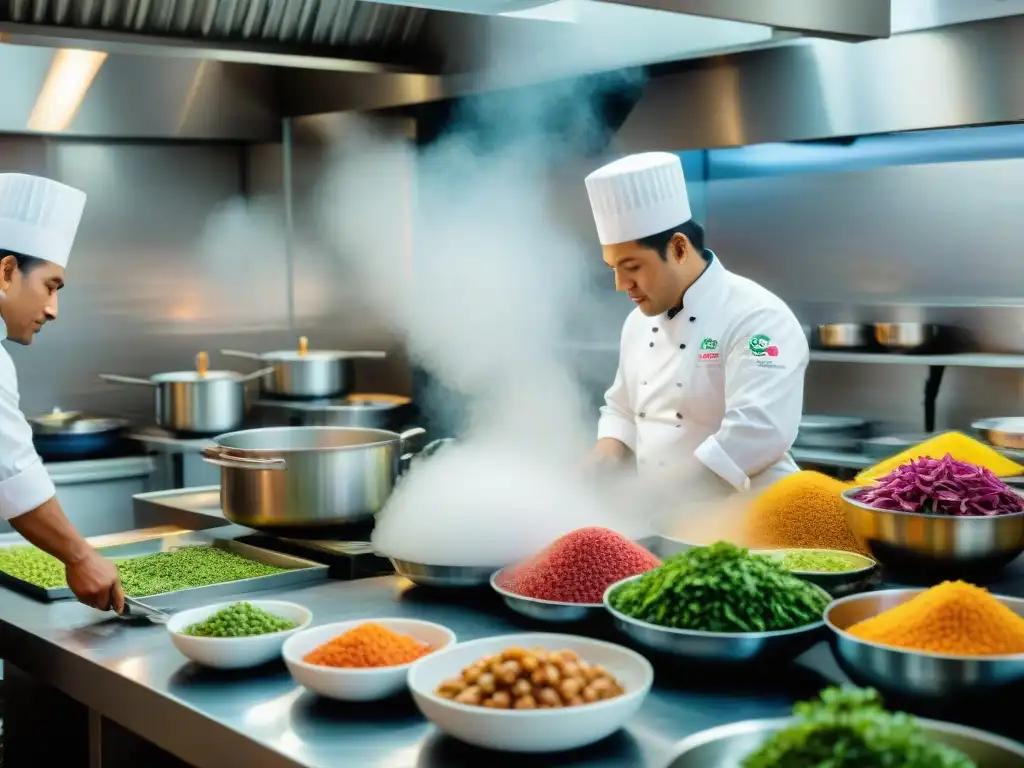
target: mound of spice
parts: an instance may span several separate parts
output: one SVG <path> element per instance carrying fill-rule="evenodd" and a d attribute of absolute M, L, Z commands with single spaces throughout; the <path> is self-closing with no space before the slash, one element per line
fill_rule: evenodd
<path fill-rule="evenodd" d="M 921 593 L 909 601 L 849 627 L 846 632 L 867 641 L 912 650 L 951 655 L 999 655 L 1024 653 L 1024 619 L 1003 604 L 983 588 L 960 581 L 946 581 Z"/>
<path fill-rule="evenodd" d="M 867 567 L 868 562 L 861 562 L 859 558 L 847 557 L 837 554 L 825 552 L 801 551 L 786 552 L 780 559 L 781 565 L 789 571 L 815 573 L 840 573 L 852 571 Z"/>
<path fill-rule="evenodd" d="M 1024 474 L 1024 467 L 1003 456 L 991 447 L 956 431 L 935 436 L 913 447 L 901 452 L 858 474 L 854 481 L 858 485 L 869 485 L 884 477 L 909 461 L 926 457 L 936 459 L 948 455 L 959 461 L 965 462 L 986 468 L 999 477 L 1008 477 Z"/>
<path fill-rule="evenodd" d="M 987 468 L 954 459 L 949 453 L 941 459 L 921 458 L 904 463 L 879 480 L 877 485 L 866 488 L 856 495 L 857 500 L 879 509 L 926 514 L 968 517 L 981 517 L 1024 512 L 1024 497 L 1016 493 Z"/>
<path fill-rule="evenodd" d="M 339 668 L 376 668 L 402 665 L 413 662 L 431 652 L 433 648 L 410 637 L 393 631 L 376 623 L 366 623 L 346 632 L 311 651 L 303 659 L 306 663 Z"/>
<path fill-rule="evenodd" d="M 754 548 L 779 549 L 792 548 L 831 549 L 854 552 L 864 552 L 848 527 L 841 494 L 853 486 L 814 471 L 801 471 L 783 478 L 770 486 L 750 503 L 745 522 L 746 531 L 741 543 Z"/>
<path fill-rule="evenodd" d="M 675 555 L 660 566 L 617 588 L 610 595 L 611 606 L 626 616 L 664 627 L 701 631 L 738 633 L 788 630 L 821 621 L 825 609 L 831 600 L 822 590 L 795 576 L 771 558 L 754 555 L 728 542 L 718 542 L 709 547 L 700 547 Z"/>
<path fill-rule="evenodd" d="M 537 555 L 502 572 L 496 583 L 502 589 L 524 597 L 568 603 L 589 604 L 601 604 L 605 590 L 617 581 L 645 572 L 659 565 L 661 561 L 642 547 L 610 529 L 599 527 L 589 527 L 573 531 L 559 538 Z"/>

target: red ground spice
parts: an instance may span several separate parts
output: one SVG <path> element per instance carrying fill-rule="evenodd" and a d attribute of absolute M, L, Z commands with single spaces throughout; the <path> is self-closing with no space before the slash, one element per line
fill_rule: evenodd
<path fill-rule="evenodd" d="M 614 531 L 600 527 L 589 527 L 573 531 L 559 538 L 536 556 L 505 570 L 497 580 L 498 587 L 518 595 L 539 599 L 575 603 L 601 603 L 607 587 L 622 579 L 645 572 L 660 565 L 660 560 L 645 549 Z"/>

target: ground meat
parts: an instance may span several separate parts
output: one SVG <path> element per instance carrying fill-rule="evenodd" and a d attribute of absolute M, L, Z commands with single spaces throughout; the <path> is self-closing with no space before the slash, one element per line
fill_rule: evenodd
<path fill-rule="evenodd" d="M 525 597 L 571 603 L 600 603 L 608 586 L 622 579 L 645 572 L 659 565 L 660 561 L 645 549 L 610 529 L 597 527 L 577 529 L 561 537 L 536 556 L 505 570 L 496 582 L 501 588 Z"/>

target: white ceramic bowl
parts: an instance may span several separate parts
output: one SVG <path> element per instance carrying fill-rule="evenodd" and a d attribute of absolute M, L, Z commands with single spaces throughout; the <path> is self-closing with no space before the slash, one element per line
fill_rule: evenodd
<path fill-rule="evenodd" d="M 261 665 L 280 657 L 283 644 L 287 639 L 309 626 L 313 615 L 306 607 L 290 602 L 267 600 L 247 600 L 253 606 L 295 623 L 296 627 L 290 630 L 256 636 L 219 638 L 197 637 L 183 634 L 183 630 L 192 625 L 206 620 L 220 610 L 241 601 L 237 600 L 187 610 L 173 615 L 166 625 L 173 644 L 187 658 L 204 666 L 223 669 L 237 669 Z"/>
<path fill-rule="evenodd" d="M 393 696 L 405 689 L 408 671 L 415 662 L 383 668 L 339 668 L 307 663 L 303 659 L 307 654 L 332 639 L 366 623 L 378 624 L 394 632 L 411 637 L 436 649 L 443 649 L 456 643 L 456 636 L 452 631 L 441 625 L 412 619 L 385 618 L 381 619 L 363 619 L 329 624 L 308 629 L 289 638 L 283 646 L 282 655 L 293 678 L 304 687 L 326 698 L 349 701 L 373 701 Z"/>
<path fill-rule="evenodd" d="M 544 753 L 575 749 L 595 743 L 615 732 L 639 710 L 653 683 L 653 670 L 649 662 L 638 653 L 618 645 L 573 635 L 531 633 L 505 635 L 460 644 L 426 657 L 411 667 L 408 677 L 408 684 L 415 702 L 424 716 L 443 732 L 466 743 L 489 749 L 523 753 Z M 550 650 L 572 650 L 587 662 L 604 666 L 623 686 L 625 693 L 618 697 L 576 707 L 530 711 L 498 710 L 458 703 L 435 695 L 436 687 L 482 657 L 499 653 L 513 646 L 526 648 L 541 647 Z"/>

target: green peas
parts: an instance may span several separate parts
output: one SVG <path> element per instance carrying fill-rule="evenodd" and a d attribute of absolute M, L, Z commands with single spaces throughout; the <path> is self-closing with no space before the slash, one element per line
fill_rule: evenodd
<path fill-rule="evenodd" d="M 7 548 L 0 548 L 0 570 L 17 579 L 45 589 L 61 587 L 66 585 L 65 570 L 64 565 L 56 558 L 32 546 L 15 546 Z"/>
<path fill-rule="evenodd" d="M 295 623 L 258 608 L 247 602 L 239 602 L 222 609 L 204 621 L 190 626 L 183 630 L 183 634 L 200 637 L 226 638 L 231 637 L 248 637 L 284 631 L 295 628 Z"/>

